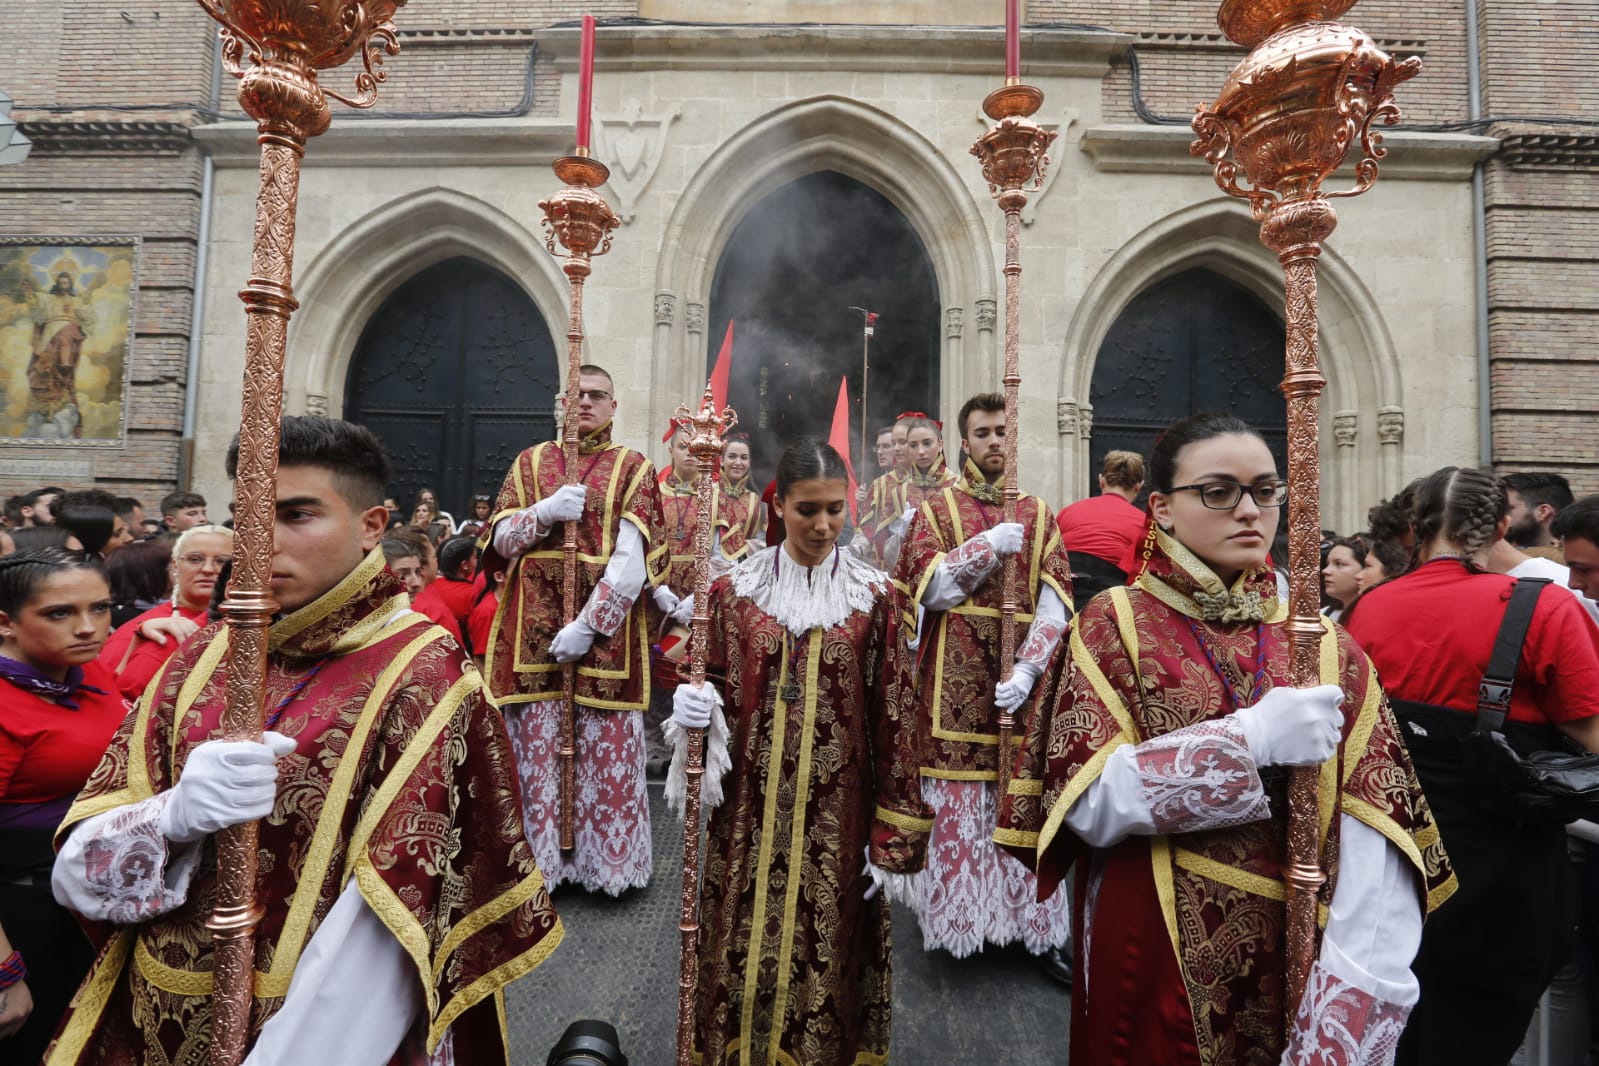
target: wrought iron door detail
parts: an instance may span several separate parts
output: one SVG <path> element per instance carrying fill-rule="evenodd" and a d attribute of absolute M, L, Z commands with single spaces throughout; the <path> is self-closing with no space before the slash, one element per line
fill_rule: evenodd
<path fill-rule="evenodd" d="M 1175 419 L 1202 412 L 1237 415 L 1261 432 L 1283 471 L 1286 446 L 1286 407 L 1278 386 L 1283 376 L 1284 328 L 1279 314 L 1248 290 L 1215 272 L 1196 268 L 1155 283 L 1133 299 L 1112 326 L 1101 345 L 1094 370 L 1090 401 L 1094 415 L 1089 474 L 1096 475 L 1108 451 L 1131 449 L 1149 457 L 1156 435 Z"/>
<path fill-rule="evenodd" d="M 372 428 L 384 442 L 394 466 L 393 494 L 407 509 L 421 486 L 435 489 L 443 507 L 460 520 L 470 513 L 469 500 L 474 492 L 495 492 L 518 451 L 552 435 L 554 396 L 560 387 L 560 371 L 552 335 L 535 305 L 515 281 L 474 259 L 454 258 L 423 269 L 399 287 L 369 320 L 357 345 L 347 383 L 345 417 Z"/>

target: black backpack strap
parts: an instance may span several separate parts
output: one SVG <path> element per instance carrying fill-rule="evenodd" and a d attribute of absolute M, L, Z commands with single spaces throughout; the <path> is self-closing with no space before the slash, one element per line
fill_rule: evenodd
<path fill-rule="evenodd" d="M 1493 648 L 1487 669 L 1480 684 L 1476 728 L 1477 732 L 1496 732 L 1501 730 L 1510 707 L 1516 669 L 1520 659 L 1523 645 L 1540 593 L 1551 581 L 1547 578 L 1521 578 L 1516 581 Z"/>

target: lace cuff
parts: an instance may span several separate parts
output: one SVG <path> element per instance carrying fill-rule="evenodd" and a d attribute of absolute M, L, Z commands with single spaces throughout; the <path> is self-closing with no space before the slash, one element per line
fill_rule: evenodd
<path fill-rule="evenodd" d="M 634 603 L 634 598 L 622 596 L 607 581 L 601 580 L 596 586 L 578 617 L 601 635 L 611 637 L 620 629 Z"/>
<path fill-rule="evenodd" d="M 538 542 L 548 536 L 552 527 L 543 526 L 538 520 L 532 505 L 501 521 L 495 528 L 492 541 L 494 549 L 505 559 L 512 560 L 525 552 Z"/>
<path fill-rule="evenodd" d="M 1168 834 L 1223 828 L 1261 820 L 1269 816 L 1269 806 L 1256 765 L 1249 752 L 1242 727 L 1228 718 L 1196 724 L 1139 744 L 1134 753 L 1143 799 L 1147 804 L 1157 833 Z"/>
<path fill-rule="evenodd" d="M 1015 660 L 1017 664 L 1025 663 L 1035 667 L 1041 675 L 1067 627 L 1067 622 L 1038 615 L 1029 629 L 1024 644 L 1018 652 Z"/>
<path fill-rule="evenodd" d="M 1411 1009 L 1383 1000 L 1338 978 L 1319 959 L 1312 967 L 1282 1061 L 1285 1066 L 1393 1066 L 1399 1041 Z"/>
<path fill-rule="evenodd" d="M 186 900 L 189 886 L 198 865 L 201 847 L 172 845 L 161 832 L 161 819 L 171 793 L 164 792 L 141 802 L 107 811 L 78 825 L 66 839 L 54 867 L 52 883 L 57 901 L 88 919 L 119 924 L 135 924 L 173 910 Z"/>
<path fill-rule="evenodd" d="M 1000 559 L 984 537 L 978 535 L 968 540 L 947 554 L 940 567 L 964 594 L 969 595 L 974 591 L 999 567 Z"/>
<path fill-rule="evenodd" d="M 710 726 L 705 730 L 702 752 L 704 772 L 701 782 L 701 810 L 718 808 L 723 799 L 722 779 L 731 767 L 729 748 L 729 731 L 718 692 L 717 706 L 713 709 Z M 669 807 L 681 819 L 686 815 L 686 793 L 689 732 L 669 717 L 662 725 L 664 739 L 674 748 L 663 796 Z"/>

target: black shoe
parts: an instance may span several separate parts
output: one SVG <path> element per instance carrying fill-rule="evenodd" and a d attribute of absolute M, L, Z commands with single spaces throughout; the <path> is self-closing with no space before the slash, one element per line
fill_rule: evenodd
<path fill-rule="evenodd" d="M 1052 948 L 1036 957 L 1040 968 L 1047 976 L 1067 988 L 1072 988 L 1074 961 L 1069 948 Z"/>

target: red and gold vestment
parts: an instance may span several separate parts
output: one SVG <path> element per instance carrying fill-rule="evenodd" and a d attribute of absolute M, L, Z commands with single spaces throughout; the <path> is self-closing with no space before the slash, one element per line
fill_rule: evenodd
<path fill-rule="evenodd" d="M 1211 1066 L 1278 1063 L 1284 1049 L 1284 978 L 1286 769 L 1266 766 L 1258 771 L 1270 814 L 1230 826 L 1131 836 L 1106 849 L 1091 849 L 1064 824 L 1067 813 L 1099 776 L 1113 751 L 1227 717 L 1241 693 L 1289 684 L 1286 612 L 1269 569 L 1245 575 L 1229 590 L 1180 543 L 1156 534 L 1147 566 L 1134 587 L 1103 591 L 1079 612 L 1070 637 L 1070 665 L 1054 699 L 1030 716 L 995 840 L 1038 869 L 1041 894 L 1052 890 L 1075 861 L 1074 930 L 1080 961 L 1071 1032 L 1073 1061 L 1189 1061 Z M 1329 873 L 1319 917 L 1322 923 L 1339 873 L 1339 816 L 1352 818 L 1380 834 L 1412 866 L 1415 889 L 1429 911 L 1453 891 L 1454 879 L 1398 729 L 1366 656 L 1337 625 L 1326 621 L 1320 651 L 1321 681 L 1343 689 L 1344 729 L 1338 757 L 1321 765 L 1318 798 L 1321 866 Z M 1194 777 L 1179 760 L 1165 769 L 1172 780 Z"/>
<path fill-rule="evenodd" d="M 901 605 L 884 575 L 838 550 L 810 575 L 779 546 L 757 553 L 712 586 L 707 666 L 725 700 L 731 767 L 721 785 L 725 800 L 711 815 L 701 902 L 696 1050 L 704 1063 L 804 1063 L 810 1066 L 886 1063 L 890 1036 L 890 935 L 888 902 L 880 894 L 866 900 L 865 850 L 882 870 L 909 874 L 921 866 L 931 814 L 916 790 L 921 739 L 915 720 L 898 714 L 894 693 L 904 682 L 904 664 L 894 652 Z M 836 610 L 794 604 L 825 589 Z M 831 622 L 806 627 L 803 618 Z"/>
<path fill-rule="evenodd" d="M 763 530 L 760 497 L 751 487 L 748 474 L 735 485 L 724 476 L 720 479 L 719 514 L 725 517 L 721 546 L 722 556 L 734 562 L 746 557 L 751 548 L 750 539 L 761 537 Z"/>
<path fill-rule="evenodd" d="M 548 650 L 562 623 L 564 558 L 562 524 L 557 524 L 549 536 L 512 560 L 503 559 L 493 548 L 492 534 L 484 536 L 482 570 L 506 570 L 484 667 L 490 692 L 499 706 L 559 699 L 562 693 L 562 668 Z M 611 441 L 609 425 L 584 439 L 578 460 L 578 477 L 590 494 L 577 527 L 577 603 L 586 603 L 610 560 L 621 523 L 632 523 L 643 537 L 650 584 L 661 581 L 666 560 L 661 508 L 653 467 L 643 455 Z M 644 606 L 647 596 L 634 600 L 613 636 L 600 635 L 577 665 L 577 702 L 600 710 L 643 710 L 649 699 L 649 635 Z M 512 466 L 498 495 L 490 528 L 553 493 L 565 483 L 564 455 L 560 442 L 551 441 L 524 451 Z"/>
<path fill-rule="evenodd" d="M 260 825 L 255 981 L 250 1040 L 283 1004 L 299 957 L 349 882 L 413 960 L 425 1003 L 425 1036 L 429 1051 L 449 1032 L 457 1062 L 506 1063 L 502 988 L 539 965 L 559 943 L 563 933 L 521 829 L 515 772 L 503 724 L 483 696 L 481 677 L 445 631 L 406 609 L 405 593 L 377 549 L 336 588 L 270 627 L 265 706 L 284 711 L 272 727 L 298 743 L 280 762 L 276 808 Z M 185 900 L 170 910 L 121 925 L 89 924 L 101 954 L 63 1023 L 49 1063 L 115 1066 L 208 1061 L 213 939 L 204 924 L 214 905 L 216 876 L 213 846 L 208 839 Z M 194 747 L 221 734 L 229 629 L 217 624 L 184 644 L 156 677 L 71 809 L 57 838 L 85 819 L 144 801 L 172 789 Z M 147 854 L 136 879 L 160 858 Z M 131 899 L 128 913 L 137 916 L 144 900 Z"/>
<path fill-rule="evenodd" d="M 923 622 L 914 692 L 916 712 L 927 724 L 930 742 L 920 770 L 924 776 L 956 780 L 995 780 L 998 719 L 993 690 L 1000 677 L 999 652 L 1003 572 L 997 567 L 962 603 L 947 610 L 928 612 Z M 920 505 L 920 520 L 911 523 L 895 571 L 895 580 L 913 613 L 941 561 L 969 539 L 1003 521 L 1004 508 L 997 485 L 974 485 L 969 475 L 927 496 Z M 1069 565 L 1050 511 L 1040 499 L 1024 493 L 1018 497 L 1017 513 L 1024 530 L 1023 550 L 1018 556 L 1019 601 L 1017 649 L 1031 621 L 1041 585 L 1051 586 L 1066 605 L 1072 603 Z M 1035 695 L 1049 687 L 1040 682 Z"/>

